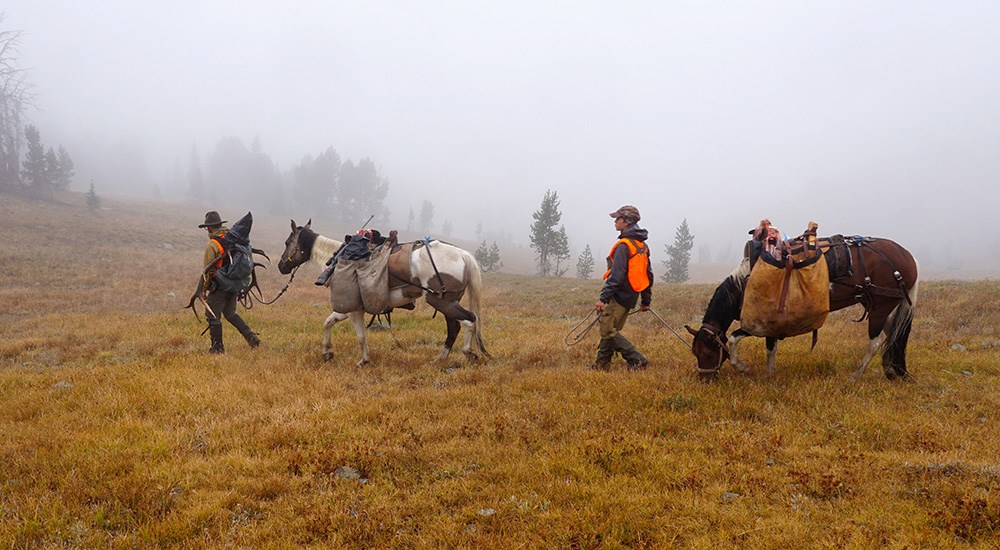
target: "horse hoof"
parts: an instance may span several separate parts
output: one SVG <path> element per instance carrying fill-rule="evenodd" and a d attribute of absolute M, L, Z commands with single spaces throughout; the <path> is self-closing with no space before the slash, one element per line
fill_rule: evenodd
<path fill-rule="evenodd" d="M 474 352 L 469 351 L 464 353 L 468 361 L 473 362 L 478 362 L 479 358 L 479 356 Z"/>
<path fill-rule="evenodd" d="M 363 367 L 369 364 L 370 361 L 366 359 L 362 359 L 355 364 L 359 368 Z"/>
<path fill-rule="evenodd" d="M 327 352 L 323 354 L 323 359 L 326 363 L 332 360 L 333 356 L 332 352 Z"/>
<path fill-rule="evenodd" d="M 733 366 L 736 371 L 742 374 L 748 373 L 750 366 L 749 364 L 741 361 L 740 362 L 732 363 Z"/>

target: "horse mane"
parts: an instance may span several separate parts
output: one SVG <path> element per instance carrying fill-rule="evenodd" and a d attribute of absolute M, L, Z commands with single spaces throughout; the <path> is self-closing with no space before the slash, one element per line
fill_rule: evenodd
<path fill-rule="evenodd" d="M 321 269 L 325 268 L 325 263 L 340 247 L 343 242 L 323 236 L 306 227 L 301 227 L 298 238 L 298 245 L 301 251 L 310 250 L 309 262 L 316 264 Z"/>
<path fill-rule="evenodd" d="M 710 301 L 702 322 L 716 325 L 724 334 L 733 322 L 740 317 L 744 288 L 749 276 L 750 269 L 749 260 L 745 258 L 736 269 L 720 283 Z"/>

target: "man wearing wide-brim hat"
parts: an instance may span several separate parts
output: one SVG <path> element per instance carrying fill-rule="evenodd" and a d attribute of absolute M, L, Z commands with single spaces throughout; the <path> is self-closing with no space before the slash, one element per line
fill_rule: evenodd
<path fill-rule="evenodd" d="M 224 252 L 223 242 L 229 230 L 217 211 L 210 211 L 205 214 L 205 221 L 197 227 L 206 229 L 209 235 L 209 241 L 204 252 L 203 266 L 204 270 L 203 296 L 207 306 L 206 315 L 211 342 L 210 353 L 224 354 L 222 317 L 229 321 L 247 341 L 251 348 L 257 348 L 261 342 L 259 338 L 239 315 L 236 310 L 239 295 L 218 288 L 214 278 L 216 270 L 224 265 L 225 257 L 220 257 Z"/>
<path fill-rule="evenodd" d="M 607 259 L 608 268 L 604 276 L 605 282 L 594 308 L 599 312 L 600 341 L 595 362 L 590 368 L 598 370 L 610 370 L 611 362 L 615 353 L 619 353 L 626 362 L 629 370 L 645 369 L 649 362 L 621 333 L 631 309 L 639 302 L 641 311 L 649 310 L 651 302 L 651 288 L 653 279 L 647 243 L 648 232 L 636 225 L 641 218 L 638 209 L 632 205 L 625 205 L 609 214 L 614 220 L 615 228 L 619 233 L 618 239 L 613 245 Z"/>

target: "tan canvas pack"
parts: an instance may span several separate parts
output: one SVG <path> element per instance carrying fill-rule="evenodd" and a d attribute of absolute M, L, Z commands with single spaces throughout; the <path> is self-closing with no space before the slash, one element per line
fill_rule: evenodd
<path fill-rule="evenodd" d="M 786 254 L 781 262 L 765 251 L 752 269 L 745 289 L 740 322 L 743 329 L 756 336 L 781 338 L 799 335 L 814 331 L 822 326 L 829 311 L 829 287 L 830 281 L 827 263 L 820 248 L 804 246 L 798 252 Z"/>
<path fill-rule="evenodd" d="M 339 312 L 347 312 L 363 310 L 371 314 L 384 313 L 389 307 L 389 280 L 388 265 L 391 246 L 384 245 L 375 249 L 369 257 L 361 260 L 339 260 L 330 281 L 332 306 L 333 310 Z"/>

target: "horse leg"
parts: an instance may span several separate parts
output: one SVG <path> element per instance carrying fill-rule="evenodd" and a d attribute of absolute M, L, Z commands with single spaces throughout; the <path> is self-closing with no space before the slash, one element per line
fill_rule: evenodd
<path fill-rule="evenodd" d="M 881 333 L 885 325 L 890 312 L 886 307 L 878 307 L 870 309 L 869 316 L 868 332 L 869 340 L 868 347 L 859 367 L 852 376 L 851 381 L 858 381 L 864 373 L 868 365 L 882 346 L 884 339 Z"/>
<path fill-rule="evenodd" d="M 886 343 L 882 358 L 883 366 L 883 370 L 887 378 L 891 380 L 898 376 L 904 379 L 910 379 L 911 377 L 907 369 L 906 362 L 906 349 L 912 325 L 912 318 L 898 321 L 901 324 L 896 332 L 892 333 L 888 327 L 885 334 L 886 339 Z M 893 315 L 901 315 L 902 313 L 898 311 Z M 889 325 L 893 325 L 892 320 Z"/>
<path fill-rule="evenodd" d="M 883 368 L 886 377 L 890 380 L 898 376 L 905 380 L 913 379 L 906 368 L 906 348 L 911 330 L 915 306 L 918 294 L 918 285 L 915 283 L 908 293 L 909 301 L 901 300 L 887 320 L 884 330 L 886 341 L 882 356 Z"/>
<path fill-rule="evenodd" d="M 326 319 L 324 323 L 323 352 L 323 357 L 324 361 L 330 361 L 333 357 L 331 341 L 331 330 L 334 325 L 342 320 L 347 319 L 347 315 L 334 311 Z"/>
<path fill-rule="evenodd" d="M 883 341 L 881 335 L 877 335 L 876 337 L 870 339 L 865 356 L 863 358 L 858 369 L 852 375 L 851 379 L 854 383 L 859 380 L 865 372 L 866 368 L 881 346 Z"/>
<path fill-rule="evenodd" d="M 445 318 L 447 330 L 447 334 L 442 351 L 439 355 L 437 360 L 441 362 L 445 361 L 449 355 L 460 330 L 461 326 L 457 319 L 451 317 L 446 314 Z"/>
<path fill-rule="evenodd" d="M 741 373 L 746 373 L 749 369 L 750 365 L 738 357 L 738 345 L 742 339 L 750 335 L 750 334 L 742 329 L 737 329 L 728 337 L 727 346 L 728 347 L 729 359 L 734 368 Z"/>
<path fill-rule="evenodd" d="M 365 311 L 357 311 L 347 314 L 355 329 L 362 355 L 361 359 L 358 361 L 357 366 L 362 367 L 370 362 L 369 349 L 366 337 L 366 328 L 364 316 Z"/>
<path fill-rule="evenodd" d="M 767 372 L 768 376 L 773 376 L 776 371 L 776 358 L 778 339 L 774 337 L 765 337 L 767 353 Z"/>
<path fill-rule="evenodd" d="M 469 361 L 476 361 L 479 357 L 472 349 L 472 342 L 475 332 L 476 315 L 461 306 L 458 301 L 447 301 L 432 296 L 428 296 L 427 302 L 444 315 L 447 323 L 447 338 L 443 349 L 438 359 L 442 361 L 447 358 L 462 327 L 467 328 L 463 338 L 462 351 Z"/>

